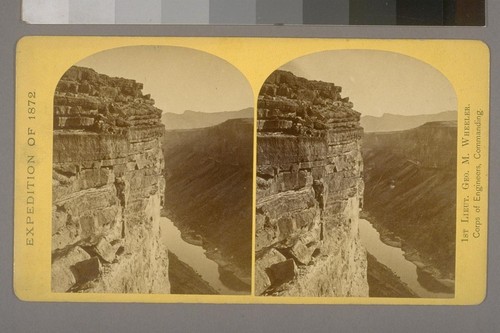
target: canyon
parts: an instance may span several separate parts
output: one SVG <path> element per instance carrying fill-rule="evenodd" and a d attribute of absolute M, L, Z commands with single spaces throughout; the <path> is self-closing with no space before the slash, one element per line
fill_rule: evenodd
<path fill-rule="evenodd" d="M 258 100 L 256 230 L 255 241 L 255 291 L 256 295 L 295 296 L 352 296 L 367 297 L 369 288 L 367 278 L 367 253 L 360 240 L 358 230 L 359 212 L 363 204 L 363 162 L 360 147 L 363 131 L 359 124 L 360 113 L 353 109 L 353 103 L 341 96 L 341 88 L 332 83 L 308 80 L 286 71 L 277 70 L 270 75 L 262 86 Z"/>
<path fill-rule="evenodd" d="M 437 121 L 427 123 L 412 129 L 401 131 L 378 133 L 366 133 L 363 142 L 362 154 L 365 166 L 365 190 L 363 215 L 376 227 L 385 243 L 402 248 L 405 253 L 405 257 L 416 265 L 419 282 L 428 289 L 440 292 L 453 293 L 455 273 L 456 170 L 456 149 L 457 123 L 453 121 Z"/>
<path fill-rule="evenodd" d="M 164 213 L 175 225 L 179 229 L 184 240 L 202 247 L 208 258 L 216 262 L 218 266 L 218 282 L 230 288 L 225 293 L 249 293 L 251 282 L 252 252 L 252 204 L 253 156 L 253 117 L 243 119 L 229 119 L 220 124 L 204 128 L 171 130 L 166 131 L 163 141 L 163 150 L 165 158 L 165 206 Z"/>
<path fill-rule="evenodd" d="M 142 94 L 143 85 L 133 80 L 110 77 L 96 72 L 92 69 L 73 66 L 63 75 L 56 88 L 54 98 L 53 166 L 52 209 L 52 292 L 170 293 L 170 285 L 168 274 L 168 253 L 166 245 L 161 240 L 160 212 L 164 199 L 164 161 L 161 146 L 164 127 L 161 123 L 161 110 L 155 107 L 151 96 Z"/>
<path fill-rule="evenodd" d="M 255 250 L 255 295 L 271 296 L 356 297 L 416 297 L 421 296 L 376 255 L 368 252 L 360 231 L 369 222 L 376 230 L 374 238 L 404 251 L 404 258 L 415 265 L 417 282 L 436 297 L 453 295 L 455 262 L 456 121 L 431 121 L 406 130 L 363 133 L 361 115 L 348 98 L 341 96 L 342 88 L 332 83 L 309 80 L 281 70 L 273 72 L 262 86 L 257 103 L 257 137 L 255 234 L 252 229 L 252 213 L 254 119 L 250 117 L 233 118 L 250 112 L 244 110 L 208 119 L 209 125 L 197 121 L 193 128 L 184 128 L 186 119 L 170 125 L 179 128 L 166 130 L 152 96 L 142 93 L 143 85 L 133 80 L 99 74 L 92 69 L 74 66 L 63 75 L 55 90 L 54 99 L 51 284 L 53 292 L 169 293 L 186 294 L 249 294 L 252 277 L 252 245 Z M 208 261 L 217 283 L 206 279 L 201 269 L 182 259 L 187 246 L 168 251 L 169 243 L 177 239 L 190 245 Z M 377 128 L 390 128 L 378 119 Z"/>
<path fill-rule="evenodd" d="M 224 123 L 209 127 L 165 132 L 165 126 L 162 122 L 162 110 L 158 109 L 150 95 L 142 94 L 143 85 L 134 80 L 111 77 L 98 73 L 92 69 L 74 66 L 63 75 L 57 86 L 54 98 L 52 262 L 52 291 L 58 292 L 174 293 L 183 294 L 216 294 L 221 293 L 205 281 L 199 271 L 179 259 L 186 253 L 173 253 L 167 248 L 170 241 L 191 243 L 203 247 L 202 261 L 212 261 L 221 283 L 229 285 L 237 293 L 249 293 L 251 280 L 253 119 L 231 119 L 238 116 L 249 114 L 249 110 L 210 117 L 206 121 Z M 193 126 L 204 125 L 198 121 Z M 175 228 L 167 218 L 175 222 Z"/>

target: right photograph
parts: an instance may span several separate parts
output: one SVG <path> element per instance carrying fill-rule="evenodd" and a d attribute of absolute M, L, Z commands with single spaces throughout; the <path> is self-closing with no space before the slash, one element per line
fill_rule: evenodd
<path fill-rule="evenodd" d="M 255 296 L 453 298 L 455 290 L 456 203 L 457 163 L 457 98 L 453 87 L 443 74 L 425 62 L 402 54 L 373 50 L 331 50 L 312 54 L 293 60 L 273 72 L 262 85 L 258 98 L 255 251 Z"/>

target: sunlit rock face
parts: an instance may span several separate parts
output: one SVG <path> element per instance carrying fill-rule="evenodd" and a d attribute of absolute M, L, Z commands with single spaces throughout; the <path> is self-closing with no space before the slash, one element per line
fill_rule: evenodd
<path fill-rule="evenodd" d="M 154 102 L 149 95 L 142 95 L 142 84 L 128 79 L 107 77 L 88 68 L 72 67 L 64 74 L 56 88 L 54 99 L 54 117 L 52 209 L 52 291 L 57 292 L 78 291 L 91 292 L 150 293 L 169 293 L 167 246 L 161 241 L 160 212 L 163 203 L 164 179 L 162 175 L 164 164 L 161 143 L 164 128 L 160 121 L 162 111 L 154 106 Z"/>
<path fill-rule="evenodd" d="M 275 71 L 265 82 L 259 94 L 258 107 L 256 231 L 255 247 L 256 253 L 255 278 L 256 282 L 255 291 L 257 295 L 306 296 L 368 296 L 366 252 L 359 239 L 358 230 L 359 211 L 363 201 L 363 164 L 359 146 L 363 132 L 359 124 L 360 115 L 348 98 L 341 98 L 341 88 L 331 83 L 307 80 L 284 71 Z"/>

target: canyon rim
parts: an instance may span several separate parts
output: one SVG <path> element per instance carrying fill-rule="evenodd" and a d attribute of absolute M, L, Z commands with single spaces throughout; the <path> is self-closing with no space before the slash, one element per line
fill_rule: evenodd
<path fill-rule="evenodd" d="M 455 243 L 457 100 L 452 86 L 441 73 L 421 61 L 396 53 L 365 50 L 342 50 L 320 52 L 293 60 L 272 73 L 263 83 L 258 97 L 257 126 L 256 204 L 255 239 L 255 294 L 262 296 L 447 298 L 454 296 Z"/>
<path fill-rule="evenodd" d="M 204 52 L 178 47 L 138 46 L 107 50 L 88 57 L 67 70 L 58 83 L 54 93 L 52 242 L 51 289 L 55 292 L 185 294 L 249 294 L 251 286 L 253 113 L 253 96 L 247 81 L 238 70 L 223 60 Z"/>

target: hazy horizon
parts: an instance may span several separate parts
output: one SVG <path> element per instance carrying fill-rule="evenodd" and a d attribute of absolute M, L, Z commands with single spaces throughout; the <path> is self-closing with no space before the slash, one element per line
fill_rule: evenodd
<path fill-rule="evenodd" d="M 155 106 L 166 112 L 181 114 L 189 110 L 209 113 L 241 110 L 253 106 L 253 93 L 249 83 L 242 73 L 231 64 L 220 58 L 205 52 L 187 48 L 171 46 L 130 46 L 106 50 L 92 55 L 79 61 L 74 65 L 92 68 L 101 74 L 105 74 L 112 77 L 121 77 L 134 80 L 144 84 L 143 94 L 150 94 L 155 101 Z"/>
<path fill-rule="evenodd" d="M 297 58 L 279 68 L 308 79 L 334 83 L 342 88 L 342 97 L 349 97 L 354 104 L 354 109 L 360 112 L 362 116 L 369 115 L 379 117 L 384 114 L 409 115 L 422 115 L 457 110 L 457 98 L 453 88 L 445 76 L 433 67 L 417 59 L 391 52 L 371 50 L 334 50 L 319 52 Z M 182 114 L 187 111 L 211 113 L 242 110 L 253 106 L 254 100 L 253 93 L 248 81 L 239 70 L 224 60 L 205 52 L 187 48 L 171 46 L 131 46 L 106 50 L 90 56 L 80 61 L 74 65 L 89 67 L 100 73 L 115 77 L 122 77 L 135 80 L 144 84 L 143 94 L 150 94 L 155 101 L 155 105 L 166 113 Z"/>
<path fill-rule="evenodd" d="M 293 72 L 294 75 L 308 79 L 329 82 L 342 87 L 342 97 L 349 97 L 354 104 L 354 109 L 363 115 L 381 116 L 385 113 L 401 115 L 422 115 L 457 110 L 457 99 L 455 91 L 446 77 L 432 66 L 417 59 L 404 55 L 392 52 L 372 50 L 334 50 L 318 52 L 292 60 L 278 69 Z"/>
<path fill-rule="evenodd" d="M 186 113 L 186 112 L 203 113 L 216 113 L 235 112 L 239 112 L 248 109 L 252 109 L 255 107 L 251 106 L 249 106 L 241 109 L 235 110 L 226 110 L 220 111 L 208 112 L 197 110 L 193 110 L 189 109 L 178 113 L 174 113 L 174 114 L 178 115 L 182 115 Z M 173 112 L 162 111 L 164 112 L 161 114 L 169 113 L 173 113 Z"/>
<path fill-rule="evenodd" d="M 379 118 L 387 115 L 402 116 L 410 116 L 408 117 L 415 116 L 419 116 L 432 115 L 439 114 L 447 112 L 457 112 L 456 108 L 455 110 L 447 110 L 438 112 L 422 114 L 402 114 L 387 112 L 380 115 L 363 115 L 362 113 L 361 117 L 375 117 Z"/>
<path fill-rule="evenodd" d="M 382 117 L 386 115 L 403 116 L 418 116 L 431 115 L 443 113 L 448 112 L 457 112 L 456 108 L 455 110 L 450 110 L 440 111 L 432 113 L 420 114 L 404 114 L 387 112 L 380 115 L 368 115 L 362 114 L 361 117 L 375 117 L 379 118 Z M 247 109 L 252 109 L 254 108 L 250 106 L 239 110 L 227 110 L 219 112 L 210 112 L 213 113 L 236 112 L 238 112 Z M 179 113 L 174 113 L 177 115 L 182 115 L 187 112 L 204 113 L 208 113 L 208 112 L 193 110 L 184 110 L 183 112 Z M 164 111 L 163 114 L 165 113 Z"/>

